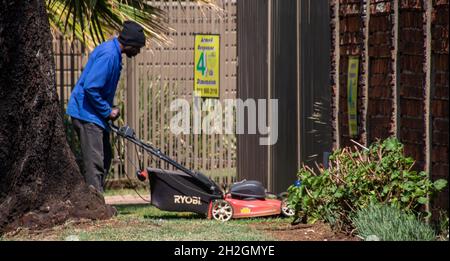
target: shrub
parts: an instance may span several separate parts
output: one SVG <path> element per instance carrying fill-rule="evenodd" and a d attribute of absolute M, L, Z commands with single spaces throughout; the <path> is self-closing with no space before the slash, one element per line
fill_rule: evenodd
<path fill-rule="evenodd" d="M 377 204 L 370 204 L 367 208 L 358 210 L 354 218 L 352 219 L 359 235 L 366 239 L 371 236 L 375 236 L 384 241 L 431 241 L 437 239 L 434 230 L 428 225 L 422 222 L 413 214 L 404 212 L 393 206 Z"/>
<path fill-rule="evenodd" d="M 301 182 L 301 186 L 291 186 L 289 190 L 289 205 L 297 210 L 297 217 L 307 217 L 309 222 L 313 222 L 319 219 L 325 220 L 339 230 L 349 230 L 353 228 L 351 217 L 358 210 L 366 207 L 371 203 L 382 203 L 395 206 L 402 210 L 410 210 L 418 214 L 424 211 L 424 207 L 432 193 L 441 190 L 447 183 L 444 179 L 431 182 L 425 172 L 412 171 L 414 160 L 404 156 L 402 144 L 394 138 L 389 138 L 382 142 L 378 140 L 367 149 L 347 148 L 335 151 L 330 157 L 329 168 L 325 169 L 318 166 L 316 171 L 305 165 L 298 171 L 298 178 Z"/>

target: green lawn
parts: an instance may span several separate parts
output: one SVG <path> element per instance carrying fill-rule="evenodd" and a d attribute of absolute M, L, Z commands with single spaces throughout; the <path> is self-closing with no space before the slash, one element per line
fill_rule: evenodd
<path fill-rule="evenodd" d="M 262 218 L 233 220 L 223 223 L 216 221 L 207 219 L 198 215 L 190 213 L 178 213 L 161 211 L 154 207 L 149 205 L 131 205 L 129 206 L 117 206 L 118 215 L 111 220 L 101 221 L 70 222 L 62 226 L 47 230 L 35 232 L 21 231 L 13 235 L 6 235 L 0 240 L 66 240 L 70 239 L 81 240 L 94 240 L 121 241 L 134 240 L 157 241 L 184 241 L 188 240 L 201 241 L 205 240 L 218 241 L 242 241 L 250 241 L 277 240 L 265 229 L 261 229 L 261 227 L 273 227 L 289 225 L 290 219 L 280 218 Z"/>

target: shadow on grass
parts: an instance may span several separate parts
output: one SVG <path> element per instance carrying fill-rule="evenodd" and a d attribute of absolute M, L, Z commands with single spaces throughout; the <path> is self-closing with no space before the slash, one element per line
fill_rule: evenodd
<path fill-rule="evenodd" d="M 119 205 L 113 205 L 117 210 L 119 215 L 126 215 L 135 214 L 151 207 L 151 205 L 149 204 L 121 204 Z"/>
<path fill-rule="evenodd" d="M 184 213 L 183 217 L 182 215 L 178 215 L 175 213 L 164 213 L 160 215 L 143 215 L 144 219 L 156 219 L 175 220 L 192 220 L 196 219 L 200 220 L 202 219 L 206 219 L 206 217 L 199 214 L 193 213 L 188 213 L 182 212 Z"/>
<path fill-rule="evenodd" d="M 207 218 L 205 215 L 189 212 L 163 211 L 150 204 L 128 204 L 126 205 L 115 205 L 118 211 L 118 216 L 127 217 L 125 216 L 134 217 L 139 217 L 145 219 L 152 219 L 175 220 L 204 220 Z M 246 218 L 234 219 L 234 222 L 241 224 L 262 223 L 267 223 L 265 222 L 274 223 L 290 223 L 292 220 L 286 217 L 274 215 L 275 216 L 250 217 Z"/>
<path fill-rule="evenodd" d="M 170 219 L 183 220 L 202 219 L 207 218 L 203 215 L 195 213 L 185 212 L 175 212 L 163 211 L 149 204 L 127 204 L 125 205 L 115 205 L 119 216 L 123 216 L 132 215 L 143 217 L 145 219 Z"/>

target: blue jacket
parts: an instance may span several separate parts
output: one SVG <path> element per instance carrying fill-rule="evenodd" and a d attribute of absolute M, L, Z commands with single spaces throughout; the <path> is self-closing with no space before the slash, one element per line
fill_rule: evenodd
<path fill-rule="evenodd" d="M 111 108 L 113 105 L 114 98 L 122 67 L 122 57 L 119 43 L 116 37 L 113 39 L 105 42 L 96 47 L 91 54 L 87 63 L 81 75 L 72 92 L 67 108 L 67 114 L 74 118 L 93 123 L 105 129 L 109 129 L 106 121 L 111 112 Z"/>

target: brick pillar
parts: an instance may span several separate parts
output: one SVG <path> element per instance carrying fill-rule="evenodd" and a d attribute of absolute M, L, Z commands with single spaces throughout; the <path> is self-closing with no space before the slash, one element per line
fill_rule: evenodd
<path fill-rule="evenodd" d="M 368 48 L 369 56 L 369 77 L 368 100 L 367 125 L 368 130 L 368 144 L 372 143 L 377 139 L 384 139 L 395 134 L 393 114 L 394 108 L 394 89 L 393 79 L 394 55 L 392 50 L 394 49 L 394 19 L 393 15 L 394 11 L 394 0 L 380 1 L 371 0 L 370 2 L 369 44 Z"/>
<path fill-rule="evenodd" d="M 340 145 L 339 144 L 339 135 L 338 130 L 339 126 L 338 117 L 338 102 L 339 74 L 339 37 L 340 33 L 339 26 L 339 0 L 330 1 L 330 17 L 331 15 L 330 23 L 331 41 L 330 64 L 331 68 L 330 69 L 331 96 L 331 109 L 332 113 L 331 118 L 332 126 L 332 146 L 333 150 L 337 149 Z"/>
<path fill-rule="evenodd" d="M 442 178 L 448 180 L 449 176 L 449 117 L 449 23 L 449 0 L 434 0 L 433 5 L 431 25 L 432 46 L 431 47 L 432 72 L 431 77 L 431 174 L 431 178 L 434 180 Z M 449 191 L 447 186 L 446 190 L 440 193 L 432 202 L 431 210 L 435 210 L 439 208 L 448 209 L 449 203 Z"/>
<path fill-rule="evenodd" d="M 398 56 L 399 60 L 399 80 L 400 102 L 399 106 L 400 118 L 399 122 L 400 132 L 400 140 L 404 144 L 406 155 L 411 157 L 416 160 L 415 168 L 423 171 L 425 162 L 425 81 L 425 72 L 424 68 L 425 60 L 425 32 L 424 1 L 416 0 L 401 0 L 399 7 L 399 42 L 398 46 L 399 50 Z"/>
<path fill-rule="evenodd" d="M 362 123 L 362 118 L 364 110 L 364 100 L 362 99 L 363 91 L 363 84 L 364 80 L 362 76 L 364 73 L 363 69 L 364 59 L 364 31 L 363 2 L 358 0 L 340 0 L 339 17 L 339 35 L 340 41 L 339 45 L 340 49 L 339 74 L 339 112 L 338 110 L 339 124 L 340 146 L 342 147 L 355 146 L 350 140 L 348 124 L 347 94 L 348 66 L 349 56 L 359 56 L 359 69 L 358 86 L 357 90 L 358 94 L 357 100 L 358 100 L 357 106 L 358 110 L 357 120 L 358 124 L 358 137 L 353 139 L 364 144 L 362 137 L 365 131 L 365 129 Z"/>

